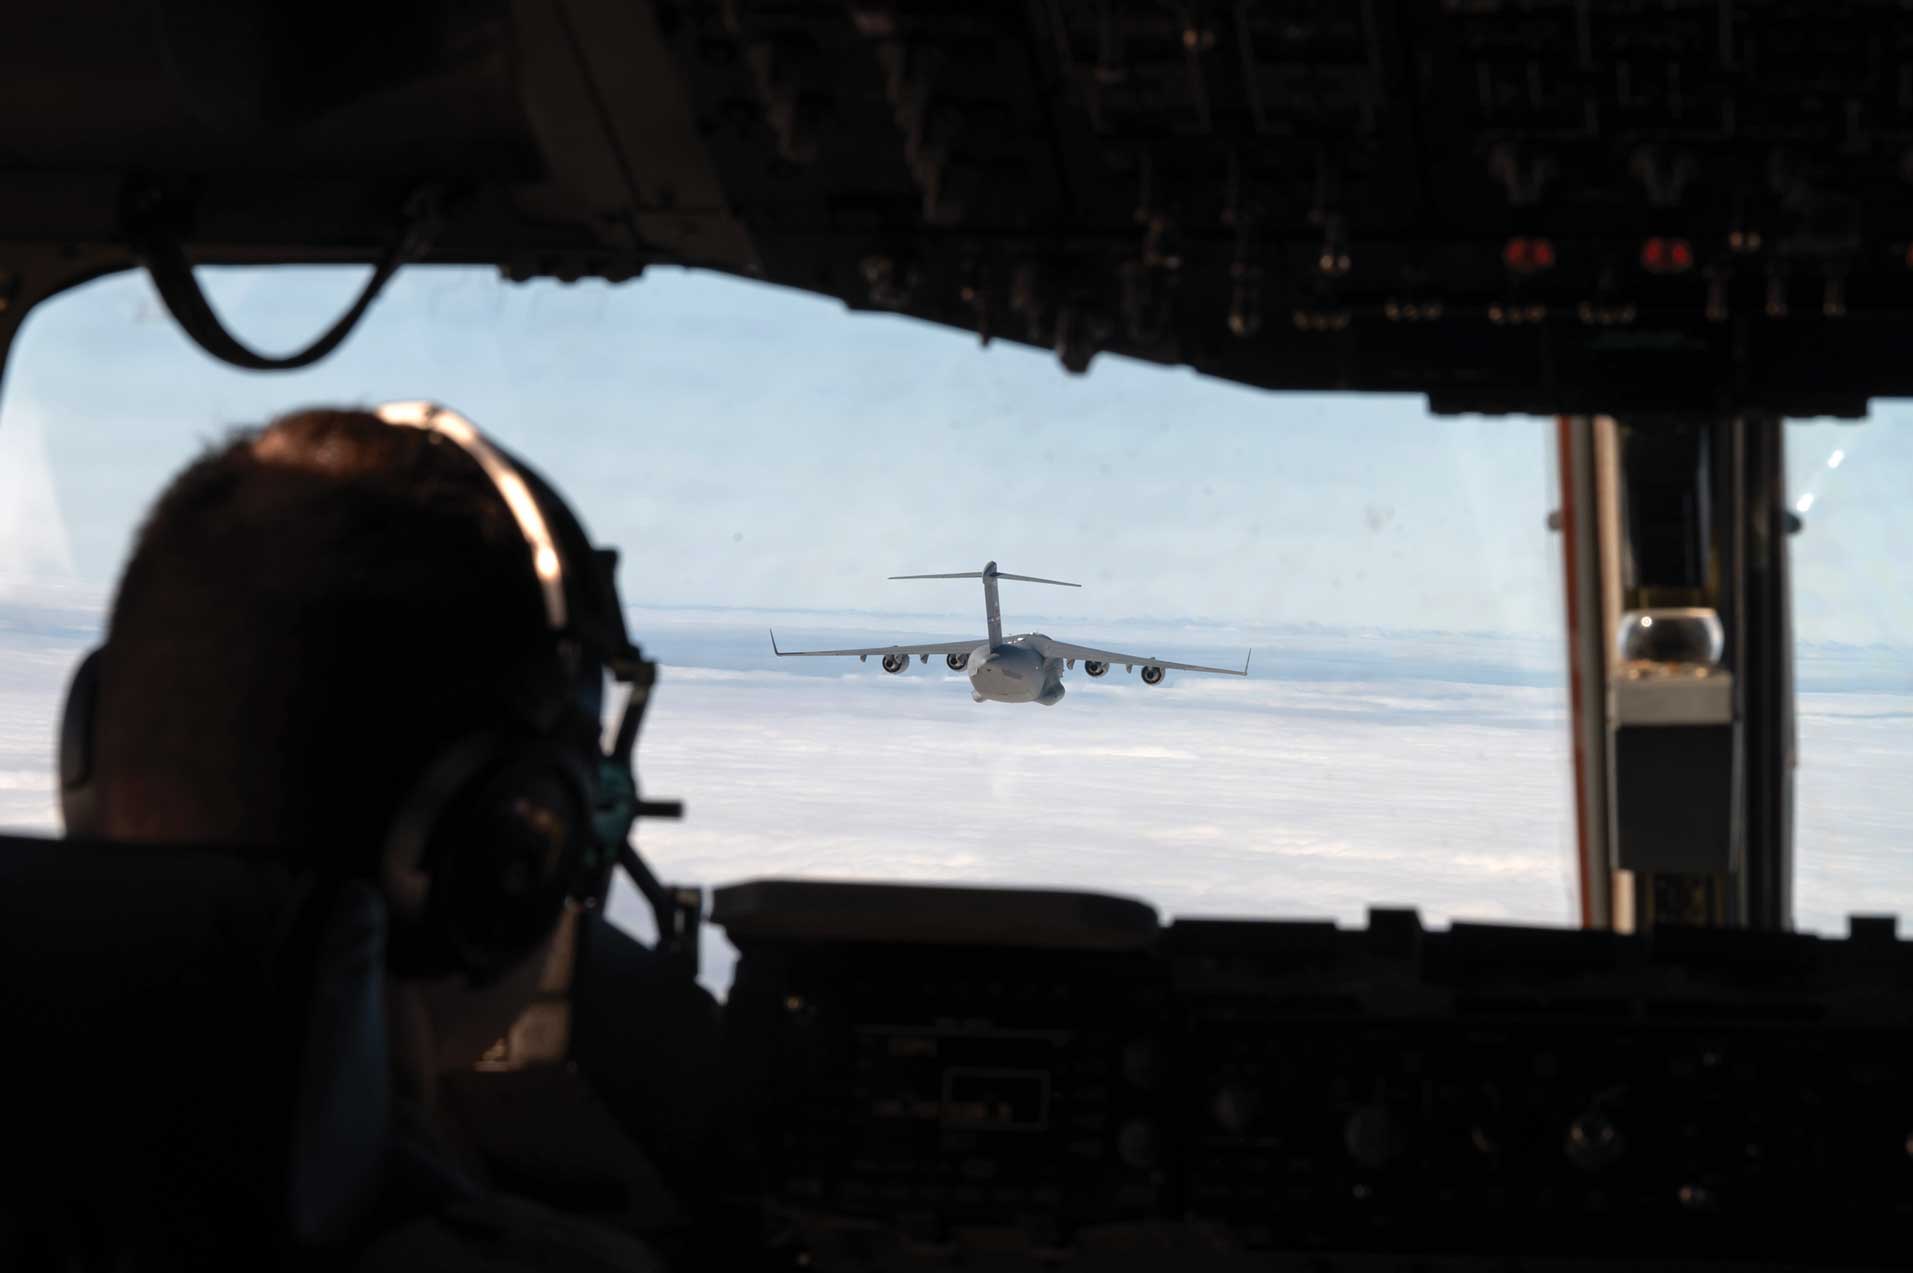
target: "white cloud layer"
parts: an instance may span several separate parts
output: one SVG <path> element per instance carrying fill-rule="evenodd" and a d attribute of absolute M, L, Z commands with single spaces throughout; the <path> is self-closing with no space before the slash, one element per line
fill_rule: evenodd
<path fill-rule="evenodd" d="M 648 828 L 647 850 L 675 876 L 720 881 L 770 873 L 816 877 L 959 879 L 1096 888 L 1135 893 L 1172 912 L 1359 916 L 1367 903 L 1422 905 L 1429 914 L 1565 919 L 1568 899 L 1565 751 L 1558 740 L 1558 693 L 1525 687 L 1392 686 L 1385 695 L 1364 684 L 1241 682 L 1175 677 L 1163 688 L 1076 679 L 1057 708 L 972 703 L 961 676 L 918 666 L 896 678 L 862 668 L 832 678 L 669 668 L 648 723 L 639 769 L 648 790 L 685 797 L 693 814 L 683 825 Z M 1486 871 L 1448 869 L 1464 854 L 1484 862 Z"/>

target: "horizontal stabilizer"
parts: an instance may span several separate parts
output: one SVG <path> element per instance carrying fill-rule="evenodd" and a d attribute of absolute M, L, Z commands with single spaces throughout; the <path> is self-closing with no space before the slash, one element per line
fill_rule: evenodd
<path fill-rule="evenodd" d="M 1081 587 L 1080 583 L 1075 583 L 999 572 L 996 577 L 1000 579 L 1039 583 L 1077 588 Z"/>
<path fill-rule="evenodd" d="M 992 571 L 985 572 L 972 571 L 966 572 L 903 575 L 887 577 L 892 580 L 942 579 L 978 579 L 988 577 L 997 579 L 1037 583 L 1080 588 L 1081 584 L 1057 580 Z"/>

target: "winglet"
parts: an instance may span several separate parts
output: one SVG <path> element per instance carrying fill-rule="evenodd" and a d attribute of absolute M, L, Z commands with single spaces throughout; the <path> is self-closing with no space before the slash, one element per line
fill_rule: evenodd
<path fill-rule="evenodd" d="M 782 657 L 782 652 L 778 648 L 775 641 L 774 629 L 770 630 L 770 638 L 774 654 Z"/>
<path fill-rule="evenodd" d="M 1246 677 L 1248 673 L 1253 651 L 1252 648 L 1245 654 L 1245 661 L 1242 675 Z"/>

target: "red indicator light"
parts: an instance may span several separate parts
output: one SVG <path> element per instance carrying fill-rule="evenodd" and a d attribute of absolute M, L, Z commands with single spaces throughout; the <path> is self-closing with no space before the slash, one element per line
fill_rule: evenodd
<path fill-rule="evenodd" d="M 1551 239 L 1516 237 L 1507 240 L 1502 251 L 1502 259 L 1506 268 L 1515 273 L 1526 274 L 1551 268 L 1557 259 Z"/>
<path fill-rule="evenodd" d="M 1695 258 L 1691 243 L 1683 238 L 1665 238 L 1656 236 L 1643 241 L 1640 258 L 1642 268 L 1651 273 L 1659 274 L 1684 272 L 1693 266 Z"/>

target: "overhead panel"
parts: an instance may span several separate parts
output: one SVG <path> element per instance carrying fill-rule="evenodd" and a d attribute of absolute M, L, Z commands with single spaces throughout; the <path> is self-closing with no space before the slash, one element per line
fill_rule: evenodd
<path fill-rule="evenodd" d="M 1271 388 L 1424 393 L 1437 411 L 1861 414 L 1869 397 L 1913 393 L 1901 330 L 1913 310 L 1913 28 L 1891 0 L 1686 0 L 1614 5 L 1574 0 L 1182 0 L 1047 0 L 985 5 L 962 0 L 576 0 L 421 7 L 396 26 L 341 21 L 337 5 L 277 5 L 271 20 L 221 25 L 218 7 L 82 0 L 71 22 L 10 21 L 0 67 L 27 107 L 0 120 L 0 256 L 126 244 L 126 209 L 159 201 L 194 261 L 378 260 L 406 204 L 429 188 L 443 212 L 427 261 L 494 263 L 514 278 L 628 278 L 657 263 L 711 267 L 1050 351 L 1072 373 L 1114 353 Z M 140 85 L 137 117 L 100 95 L 102 84 Z"/>

